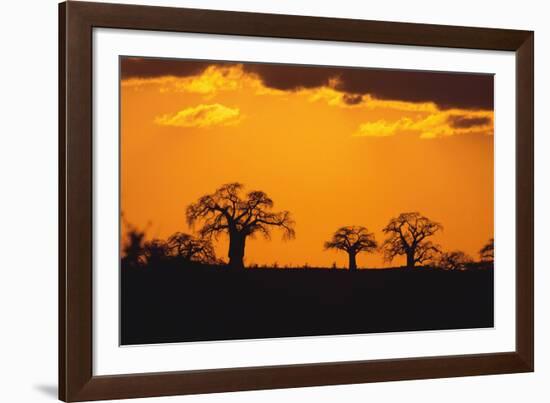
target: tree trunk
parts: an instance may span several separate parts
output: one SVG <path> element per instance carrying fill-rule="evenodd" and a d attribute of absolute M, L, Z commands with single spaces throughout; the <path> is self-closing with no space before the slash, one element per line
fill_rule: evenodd
<path fill-rule="evenodd" d="M 348 252 L 349 258 L 349 271 L 356 271 L 357 269 L 356 259 L 356 255 L 357 254 Z"/>
<path fill-rule="evenodd" d="M 414 268 L 415 262 L 415 258 L 414 260 L 415 251 L 413 250 L 411 250 L 406 253 L 407 258 L 407 268 L 410 269 Z"/>
<path fill-rule="evenodd" d="M 229 233 L 229 250 L 228 254 L 229 260 L 229 267 L 235 269 L 244 269 L 244 261 L 245 241 L 246 237 L 242 235 L 235 231 Z"/>

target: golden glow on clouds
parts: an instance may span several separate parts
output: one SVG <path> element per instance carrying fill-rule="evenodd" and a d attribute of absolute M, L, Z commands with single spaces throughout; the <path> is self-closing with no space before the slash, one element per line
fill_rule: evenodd
<path fill-rule="evenodd" d="M 210 66 L 200 75 L 176 80 L 173 84 L 173 90 L 178 91 L 196 93 L 206 95 L 213 95 L 220 91 L 232 91 L 237 90 L 243 86 L 245 75 L 242 71 L 242 69 L 232 68 L 217 68 L 214 66 Z M 164 90 L 168 91 L 171 89 L 167 88 Z"/>
<path fill-rule="evenodd" d="M 205 69 L 201 74 L 192 76 L 184 77 L 167 76 L 150 78 L 131 78 L 123 81 L 123 87 L 139 90 L 146 86 L 156 86 L 160 92 L 183 92 L 200 94 L 209 97 L 213 96 L 222 91 L 232 91 L 246 89 L 254 89 L 259 94 L 266 94 L 277 95 L 285 92 L 265 87 L 262 83 L 259 77 L 255 74 L 248 73 L 244 71 L 241 65 L 227 66 L 218 66 L 212 65 Z"/>
<path fill-rule="evenodd" d="M 242 65 L 224 66 L 211 65 L 199 75 L 184 77 L 169 76 L 143 79 L 135 78 L 124 80 L 123 87 L 141 89 L 145 86 L 154 86 L 162 93 L 178 92 L 199 94 L 209 99 L 221 92 L 251 90 L 258 95 L 274 95 L 278 96 L 293 94 L 304 98 L 311 102 L 325 102 L 331 106 L 342 108 L 353 108 L 365 111 L 365 121 L 359 124 L 356 130 L 349 134 L 354 136 L 379 137 L 393 136 L 405 132 L 415 132 L 422 140 L 456 135 L 477 133 L 491 135 L 493 126 L 492 119 L 493 111 L 473 111 L 456 109 L 441 111 L 434 103 L 428 102 L 423 103 L 376 99 L 369 95 L 350 95 L 336 89 L 339 80 L 333 79 L 328 86 L 310 89 L 302 89 L 295 91 L 282 91 L 266 87 L 256 74 L 244 71 Z M 228 108 L 218 104 L 212 105 L 201 105 L 183 110 L 175 114 L 157 117 L 156 124 L 186 127 L 204 127 L 221 124 L 235 124 L 240 110 Z M 416 115 L 394 120 L 369 120 L 369 110 L 382 109 L 407 112 L 416 112 Z M 464 119 L 477 118 L 488 118 L 491 122 L 470 127 L 454 127 L 449 121 L 450 116 L 457 116 Z"/>
<path fill-rule="evenodd" d="M 419 103 L 391 100 L 386 100 L 376 99 L 367 94 L 360 97 L 360 101 L 356 103 L 345 102 L 345 98 L 350 96 L 334 88 L 337 82 L 334 82 L 334 87 L 322 87 L 311 89 L 302 90 L 299 92 L 307 96 L 311 102 L 324 101 L 330 105 L 345 108 L 362 108 L 366 109 L 385 108 L 403 111 L 436 113 L 438 109 L 434 103 L 429 102 L 423 103 Z"/>
<path fill-rule="evenodd" d="M 237 124 L 239 120 L 240 112 L 238 108 L 231 108 L 217 103 L 215 104 L 201 104 L 196 106 L 183 109 L 174 114 L 165 114 L 154 119 L 155 123 L 162 126 L 191 127 L 203 128 L 212 126 Z"/>
<path fill-rule="evenodd" d="M 446 137 L 455 135 L 472 134 L 493 135 L 493 113 L 488 111 L 463 111 L 454 109 L 448 111 L 436 112 L 429 114 L 425 117 L 414 120 L 410 118 L 402 118 L 394 121 L 380 120 L 364 123 L 360 125 L 358 130 L 355 134 L 356 136 L 379 137 L 392 136 L 404 132 L 414 132 L 418 134 L 421 139 L 432 139 L 440 137 Z M 455 127 L 452 120 L 457 117 L 462 121 L 470 121 L 479 120 L 482 124 L 476 124 L 470 127 Z"/>
<path fill-rule="evenodd" d="M 354 135 L 358 136 L 377 137 L 382 137 L 393 136 L 398 130 L 406 128 L 413 124 L 412 120 L 408 118 L 403 118 L 399 120 L 394 122 L 389 122 L 384 120 L 380 120 L 373 122 L 362 123 L 359 127 L 358 132 Z"/>

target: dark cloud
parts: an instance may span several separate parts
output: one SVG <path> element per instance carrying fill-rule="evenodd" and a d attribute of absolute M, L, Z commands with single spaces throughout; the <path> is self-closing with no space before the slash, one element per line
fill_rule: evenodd
<path fill-rule="evenodd" d="M 328 85 L 331 78 L 335 77 L 338 73 L 338 69 L 328 68 L 296 66 L 292 65 L 264 64 L 244 64 L 243 66 L 246 71 L 258 74 L 264 84 L 268 87 L 281 90 L 294 90 L 314 88 Z"/>
<path fill-rule="evenodd" d="M 344 94 L 342 98 L 345 103 L 349 105 L 355 105 L 361 103 L 363 99 L 363 96 L 359 94 L 346 94 L 348 93 Z"/>
<path fill-rule="evenodd" d="M 144 58 L 130 57 L 122 57 L 120 63 L 121 79 L 134 78 L 151 78 L 165 76 L 172 76 L 185 77 L 199 74 L 209 66 L 212 65 L 213 62 L 191 61 L 176 59 Z"/>
<path fill-rule="evenodd" d="M 491 119 L 487 117 L 470 117 L 459 115 L 452 115 L 447 118 L 449 124 L 454 128 L 466 129 L 477 126 L 483 126 L 491 123 Z"/>
<path fill-rule="evenodd" d="M 455 108 L 478 109 L 493 109 L 493 75 L 453 73 L 371 69 L 347 69 L 342 71 L 337 88 L 346 92 L 368 94 L 378 99 L 389 100 L 396 100 L 412 102 L 433 102 L 443 109 Z"/>
<path fill-rule="evenodd" d="M 412 102 L 433 102 L 443 109 L 457 108 L 493 110 L 493 76 L 489 74 L 476 74 L 379 69 L 326 67 L 268 64 L 247 64 L 243 67 L 248 71 L 258 74 L 266 86 L 282 90 L 297 90 L 303 88 L 314 88 L 328 85 L 332 79 L 338 78 L 336 88 L 348 94 L 344 101 L 350 104 L 355 104 L 361 101 L 361 95 L 368 94 L 375 98 L 385 100 L 396 100 Z"/>
<path fill-rule="evenodd" d="M 338 78 L 336 88 L 347 94 L 344 101 L 352 104 L 360 102 L 363 95 L 369 95 L 377 99 L 416 102 L 434 102 L 442 109 L 459 108 L 493 110 L 493 74 L 478 74 L 378 69 L 332 67 L 249 63 L 243 65 L 246 71 L 257 74 L 267 87 L 289 91 L 306 88 L 314 88 L 329 85 L 332 79 Z M 211 64 L 234 65 L 234 63 L 191 61 L 168 59 L 123 58 L 122 63 L 122 78 L 137 77 L 155 77 L 165 75 L 187 76 L 197 74 Z"/>

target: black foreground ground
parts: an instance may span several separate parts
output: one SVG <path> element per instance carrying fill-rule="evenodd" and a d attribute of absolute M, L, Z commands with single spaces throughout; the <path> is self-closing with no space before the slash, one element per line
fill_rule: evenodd
<path fill-rule="evenodd" d="M 353 334 L 368 333 L 493 327 L 493 270 L 445 271 L 427 268 L 347 271 L 328 269 L 251 269 L 243 271 L 233 271 L 223 267 L 197 265 L 188 267 L 121 269 L 121 345 L 178 342 Z"/>

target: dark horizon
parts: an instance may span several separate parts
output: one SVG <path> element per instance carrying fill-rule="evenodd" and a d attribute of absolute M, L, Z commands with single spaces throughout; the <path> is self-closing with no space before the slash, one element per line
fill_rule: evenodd
<path fill-rule="evenodd" d="M 352 272 L 341 270 L 291 270 L 256 269 L 241 271 L 197 265 L 184 268 L 165 266 L 152 270 L 123 270 L 121 288 L 121 345 L 205 341 L 377 333 L 409 331 L 490 328 L 494 326 L 494 309 L 493 270 L 448 271 L 423 269 L 363 270 Z"/>

